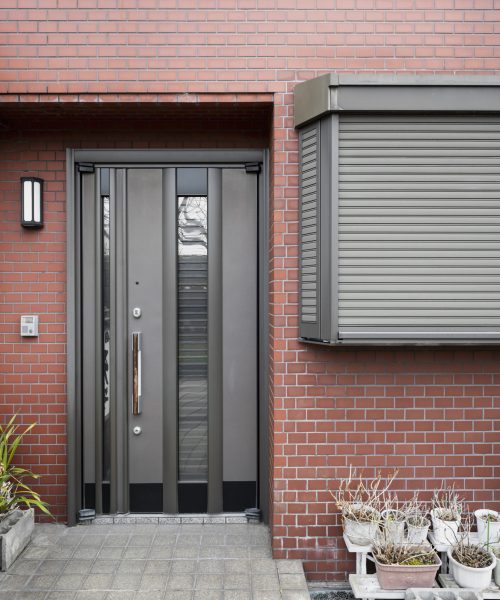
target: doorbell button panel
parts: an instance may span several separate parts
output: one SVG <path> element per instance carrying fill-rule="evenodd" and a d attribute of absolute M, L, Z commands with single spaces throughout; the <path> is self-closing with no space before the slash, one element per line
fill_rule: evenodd
<path fill-rule="evenodd" d="M 142 313 L 141 308 L 137 307 L 134 307 L 132 313 L 134 318 L 140 318 Z"/>
<path fill-rule="evenodd" d="M 21 315 L 20 333 L 21 337 L 38 337 L 38 323 L 39 319 L 38 315 Z"/>

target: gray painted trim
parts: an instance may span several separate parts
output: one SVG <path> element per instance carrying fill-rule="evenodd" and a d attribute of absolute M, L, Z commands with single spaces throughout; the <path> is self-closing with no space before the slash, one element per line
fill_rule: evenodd
<path fill-rule="evenodd" d="M 222 262 L 222 171 L 218 169 L 208 169 L 208 242 L 209 246 L 208 261 L 208 500 L 207 513 L 214 513 L 221 512 L 223 507 L 222 480 L 223 474 L 222 467 L 223 463 L 222 444 L 222 301 L 221 294 Z"/>
<path fill-rule="evenodd" d="M 178 361 L 177 270 L 177 211 L 176 172 L 175 168 L 163 169 L 163 291 L 163 332 L 164 382 L 163 386 L 164 402 L 163 418 L 164 422 L 163 449 L 163 509 L 165 513 L 176 513 L 178 509 L 178 379 L 177 369 Z"/>
<path fill-rule="evenodd" d="M 330 184 L 330 198 L 328 199 L 330 206 L 330 232 L 328 236 L 330 240 L 329 259 L 331 268 L 329 273 L 330 281 L 329 291 L 330 293 L 330 324 L 329 339 L 338 339 L 338 333 L 339 282 L 339 248 L 338 224 L 339 216 L 339 115 L 333 114 L 328 117 L 331 130 L 331 145 L 326 154 L 326 160 L 329 164 L 326 172 L 329 174 Z M 328 310 L 328 305 L 326 305 L 325 310 Z"/>
<path fill-rule="evenodd" d="M 321 76 L 297 85 L 294 91 L 294 127 L 300 127 L 329 113 L 347 111 L 434 111 L 438 112 L 451 111 L 474 111 L 487 112 L 498 111 L 500 106 L 500 77 L 469 77 L 398 75 L 339 75 L 331 73 Z"/>
<path fill-rule="evenodd" d="M 110 428 L 110 512 L 116 512 L 118 503 L 118 481 L 117 477 L 118 465 L 117 441 L 118 429 L 117 401 L 120 397 L 116 388 L 119 378 L 116 373 L 122 371 L 117 362 L 117 352 L 119 344 L 117 334 L 120 329 L 118 325 L 118 303 L 121 299 L 121 290 L 117 288 L 118 283 L 117 279 L 119 271 L 118 265 L 120 260 L 117 254 L 118 241 L 117 237 L 119 225 L 116 178 L 114 168 L 110 172 L 109 192 L 110 214 L 110 332 L 109 371 L 110 393 L 109 404 Z"/>
<path fill-rule="evenodd" d="M 234 163 L 261 162 L 263 155 L 262 150 L 249 149 L 245 150 L 229 149 L 220 150 L 216 149 L 196 150 L 175 149 L 169 150 L 109 150 L 88 149 L 84 150 L 75 150 L 75 162 L 105 163 L 137 163 L 141 166 L 164 164 L 170 166 L 181 165 L 189 163 L 197 163 L 201 165 L 209 163 L 229 163 L 234 167 Z"/>
<path fill-rule="evenodd" d="M 269 360 L 268 350 L 269 336 L 269 223 L 269 152 L 265 150 L 261 176 L 259 176 L 258 200 L 259 272 L 258 276 L 259 286 L 258 315 L 259 339 L 259 388 L 258 411 L 258 480 L 259 492 L 258 505 L 262 512 L 264 522 L 269 522 L 269 440 L 268 436 L 269 404 L 269 384 L 268 380 Z"/>
<path fill-rule="evenodd" d="M 112 447 L 112 451 L 116 453 L 116 466 L 114 471 L 116 491 L 116 512 L 125 512 L 129 511 L 128 458 L 128 401 L 120 402 L 119 399 L 128 399 L 128 377 L 118 376 L 118 372 L 122 374 L 127 372 L 128 353 L 127 316 L 128 306 L 127 283 L 126 275 L 127 271 L 127 231 L 126 170 L 118 169 L 114 172 L 115 190 L 115 229 L 116 237 L 115 258 L 116 266 L 115 283 L 117 291 L 116 296 L 115 328 L 116 335 L 114 367 L 115 389 L 114 406 L 116 429 L 116 449 Z"/>
<path fill-rule="evenodd" d="M 77 512 L 80 508 L 81 494 L 81 441 L 78 429 L 79 425 L 78 412 L 77 383 L 79 370 L 76 363 L 77 357 L 77 346 L 79 339 L 77 332 L 77 267 L 78 261 L 77 252 L 78 244 L 73 241 L 78 239 L 77 226 L 78 219 L 75 213 L 75 177 L 74 150 L 66 149 L 66 233 L 68 242 L 66 246 L 67 258 L 66 278 L 67 284 L 66 300 L 67 306 L 67 378 L 68 411 L 67 424 L 68 448 L 67 475 L 67 524 L 71 526 L 75 525 Z"/>
<path fill-rule="evenodd" d="M 97 170 L 95 179 L 96 183 L 95 224 L 95 282 L 95 305 L 96 309 L 95 330 L 95 424 L 95 489 L 96 511 L 99 514 L 103 512 L 102 490 L 103 472 L 103 360 L 103 334 L 102 311 L 102 256 L 103 252 L 102 229 L 102 210 L 100 194 L 100 172 Z"/>

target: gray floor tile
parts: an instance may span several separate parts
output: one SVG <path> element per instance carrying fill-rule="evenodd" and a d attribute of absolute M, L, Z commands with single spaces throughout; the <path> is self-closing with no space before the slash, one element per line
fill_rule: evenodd
<path fill-rule="evenodd" d="M 43 573 L 44 575 L 57 574 L 57 575 L 62 573 L 67 563 L 67 560 L 58 559 L 60 560 L 45 560 L 40 563 L 38 569 L 37 569 L 39 573 Z"/>
<path fill-rule="evenodd" d="M 280 574 L 279 577 L 280 585 L 281 589 L 288 589 L 297 590 L 306 588 L 306 584 L 305 579 L 303 574 L 288 574 Z"/>
<path fill-rule="evenodd" d="M 193 573 L 197 573 L 199 570 L 199 562 L 194 560 L 186 559 L 182 560 L 175 560 L 171 561 L 171 574 Z"/>
<path fill-rule="evenodd" d="M 20 558 L 10 567 L 9 572 L 10 574 L 31 575 L 36 572 L 38 568 L 42 561 L 36 560 L 32 560 Z"/>
<path fill-rule="evenodd" d="M 172 562 L 168 560 L 152 560 L 150 559 L 145 562 L 144 574 L 162 574 L 166 575 L 170 574 Z"/>
<path fill-rule="evenodd" d="M 102 559 L 98 557 L 95 562 L 90 562 L 91 567 L 89 567 L 91 573 L 111 574 L 115 574 L 117 570 L 120 563 L 119 559 Z"/>
<path fill-rule="evenodd" d="M 45 600 L 47 592 L 45 591 L 21 591 L 23 592 L 18 592 L 14 595 L 15 600 Z"/>
<path fill-rule="evenodd" d="M 225 573 L 225 568 L 224 563 L 228 561 L 222 561 L 214 559 L 200 559 L 197 564 L 197 568 L 199 573 Z"/>
<path fill-rule="evenodd" d="M 224 583 L 224 579 L 223 575 L 219 574 L 205 574 L 196 576 L 195 589 L 200 590 L 222 590 Z"/>
<path fill-rule="evenodd" d="M 125 559 L 146 559 L 150 552 L 150 546 L 136 546 L 134 547 L 128 547 L 124 549 L 123 556 L 121 556 Z"/>
<path fill-rule="evenodd" d="M 105 600 L 106 598 L 107 592 L 103 591 L 94 591 L 87 590 L 83 591 L 76 592 L 75 600 Z"/>
<path fill-rule="evenodd" d="M 27 585 L 29 589 L 36 590 L 50 590 L 54 588 L 55 583 L 57 580 L 57 575 L 38 575 L 38 574 L 25 581 L 27 581 Z"/>
<path fill-rule="evenodd" d="M 128 574 L 142 574 L 144 570 L 146 562 L 145 560 L 121 560 L 119 564 L 117 571 L 118 575 L 123 573 Z"/>
<path fill-rule="evenodd" d="M 156 574 L 145 574 L 142 578 L 140 585 L 140 591 L 164 591 L 167 585 L 168 575 Z"/>
<path fill-rule="evenodd" d="M 246 573 L 232 573 L 234 574 L 224 575 L 224 590 L 235 589 L 250 589 L 250 576 Z"/>
<path fill-rule="evenodd" d="M 138 591 L 134 597 L 134 600 L 163 600 L 164 598 L 164 592 L 162 591 Z"/>
<path fill-rule="evenodd" d="M 158 546 L 156 547 L 154 546 L 150 548 L 149 557 L 151 559 L 170 559 L 172 556 L 174 546 Z"/>
<path fill-rule="evenodd" d="M 134 574 L 118 573 L 115 577 L 112 584 L 111 588 L 114 590 L 138 590 L 141 580 L 141 574 Z"/>
<path fill-rule="evenodd" d="M 306 590 L 282 590 L 282 600 L 310 600 L 310 593 Z"/>
<path fill-rule="evenodd" d="M 251 566 L 251 561 L 240 559 L 231 560 L 233 559 L 224 561 L 224 569 L 226 574 L 239 573 L 246 573 L 250 572 Z"/>
<path fill-rule="evenodd" d="M 252 595 L 252 600 L 281 600 L 281 594 L 279 591 L 261 590 L 253 590 Z"/>
<path fill-rule="evenodd" d="M 279 590 L 279 581 L 277 575 L 268 574 L 258 575 L 257 576 L 254 572 L 251 577 L 251 585 L 254 590 Z"/>
<path fill-rule="evenodd" d="M 124 591 L 120 590 L 120 591 L 109 591 L 106 597 L 106 600 L 134 600 L 134 598 L 136 594 L 136 592 L 132 591 Z"/>
<path fill-rule="evenodd" d="M 77 590 L 81 589 L 84 580 L 84 576 L 79 574 L 67 574 L 69 575 L 62 574 L 56 582 L 55 589 L 60 590 Z"/>
<path fill-rule="evenodd" d="M 199 556 L 200 552 L 200 546 L 188 545 L 182 546 L 176 545 L 173 551 L 172 557 L 175 559 L 195 559 Z"/>
<path fill-rule="evenodd" d="M 188 590 L 167 590 L 164 596 L 164 600 L 192 600 L 193 596 L 193 592 Z"/>
<path fill-rule="evenodd" d="M 76 592 L 62 591 L 52 591 L 46 596 L 45 600 L 72 600 L 75 598 Z"/>
<path fill-rule="evenodd" d="M 195 590 L 193 596 L 193 600 L 223 600 L 223 594 L 222 590 Z"/>
<path fill-rule="evenodd" d="M 252 592 L 249 590 L 224 590 L 224 600 L 252 600 Z"/>
<path fill-rule="evenodd" d="M 170 575 L 167 582 L 167 590 L 191 590 L 194 588 L 195 576 L 187 574 L 182 574 L 180 575 Z"/>
<path fill-rule="evenodd" d="M 111 583 L 113 580 L 113 574 L 91 574 L 86 577 L 83 583 L 82 588 L 85 590 L 107 590 L 111 588 Z"/>
<path fill-rule="evenodd" d="M 224 600 L 252 600 L 252 594 L 249 590 L 243 589 L 241 590 L 225 590 L 223 596 Z"/>

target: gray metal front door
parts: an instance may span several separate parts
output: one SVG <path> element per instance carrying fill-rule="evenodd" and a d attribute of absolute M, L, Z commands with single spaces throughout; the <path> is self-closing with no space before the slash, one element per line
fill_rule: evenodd
<path fill-rule="evenodd" d="M 82 225 L 81 232 L 82 298 L 81 304 L 83 463 L 83 504 L 99 513 L 134 512 L 206 512 L 237 511 L 256 505 L 257 484 L 258 296 L 257 176 L 241 167 L 102 167 L 81 176 Z"/>

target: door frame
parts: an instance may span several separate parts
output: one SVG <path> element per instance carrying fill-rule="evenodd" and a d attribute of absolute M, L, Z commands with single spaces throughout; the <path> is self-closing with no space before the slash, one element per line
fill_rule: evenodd
<path fill-rule="evenodd" d="M 81 262 L 80 173 L 77 165 L 87 164 L 91 167 L 95 164 L 104 167 L 183 167 L 187 166 L 212 167 L 250 167 L 256 163 L 261 164 L 258 192 L 258 352 L 259 387 L 258 400 L 257 481 L 259 504 L 265 523 L 268 519 L 269 509 L 268 483 L 269 479 L 268 397 L 268 337 L 269 329 L 268 306 L 269 278 L 268 274 L 269 242 L 269 155 L 268 149 L 146 150 L 85 150 L 67 148 L 66 153 L 66 200 L 67 270 L 67 431 L 68 441 L 67 474 L 67 524 L 76 525 L 78 512 L 82 507 L 82 443 L 82 399 L 81 394 L 82 370 L 81 305 Z"/>

